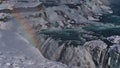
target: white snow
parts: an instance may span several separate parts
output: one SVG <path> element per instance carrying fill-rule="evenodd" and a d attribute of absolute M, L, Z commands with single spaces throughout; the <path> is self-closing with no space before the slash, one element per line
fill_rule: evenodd
<path fill-rule="evenodd" d="M 11 17 L 10 20 L 6 21 L 7 22 L 0 21 L 0 68 L 66 68 L 67 66 L 63 64 L 55 63 L 57 62 L 52 62 L 44 58 L 38 49 L 33 46 L 35 45 L 32 45 L 25 35 L 24 30 L 20 25 L 18 21 L 13 17 Z M 16 5 L 20 7 L 24 6 L 31 7 L 32 7 L 36 6 L 41 3 L 38 2 L 36 5 L 36 3 L 32 3 L 26 4 L 27 5 L 20 3 Z M 7 9 L 8 9 L 12 6 L 9 5 L 15 5 L 11 3 L 12 4 L 0 4 L 0 10 Z M 0 13 L 0 18 L 8 17 L 10 16 L 5 13 Z"/>
<path fill-rule="evenodd" d="M 0 10 L 4 10 L 7 9 L 12 10 L 12 8 L 13 10 L 12 5 L 6 4 L 0 4 Z"/>
<path fill-rule="evenodd" d="M 35 48 L 35 47 L 30 44 L 29 44 L 25 41 L 19 36 L 14 32 L 13 32 L 6 30 L 0 30 L 0 33 L 2 37 L 0 39 L 0 68 L 66 68 L 66 65 L 60 64 L 55 62 L 51 62 L 45 59 L 39 51 L 39 50 Z"/>

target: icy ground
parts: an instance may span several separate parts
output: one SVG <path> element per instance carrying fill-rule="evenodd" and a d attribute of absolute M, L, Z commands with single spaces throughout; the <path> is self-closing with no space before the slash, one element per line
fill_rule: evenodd
<path fill-rule="evenodd" d="M 25 36 L 24 30 L 20 25 L 16 19 L 14 18 L 12 14 L 6 13 L 1 13 L 0 11 L 0 17 L 1 15 L 0 20 L 1 18 L 0 25 L 0 68 L 70 68 L 65 65 L 61 63 L 57 62 L 53 62 L 48 60 L 43 57 L 39 50 L 32 45 Z M 7 9 L 1 4 L 0 5 L 0 10 L 3 10 L 3 8 Z M 7 19 L 7 21 L 5 20 L 4 22 L 4 19 Z"/>
<path fill-rule="evenodd" d="M 58 63 L 53 64 L 55 63 L 51 62 L 50 62 L 44 58 L 38 50 L 30 44 L 26 42 L 17 34 L 13 32 L 11 32 L 7 30 L 0 30 L 0 68 L 65 68 L 62 66 L 66 66 L 64 65 L 57 65 L 61 63 L 56 64 Z"/>

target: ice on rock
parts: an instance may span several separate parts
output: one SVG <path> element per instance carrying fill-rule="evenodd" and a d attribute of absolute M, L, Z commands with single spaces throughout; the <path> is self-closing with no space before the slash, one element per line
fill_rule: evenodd
<path fill-rule="evenodd" d="M 120 44 L 120 36 L 112 36 L 110 37 L 109 37 L 106 39 L 112 43 L 116 44 Z"/>

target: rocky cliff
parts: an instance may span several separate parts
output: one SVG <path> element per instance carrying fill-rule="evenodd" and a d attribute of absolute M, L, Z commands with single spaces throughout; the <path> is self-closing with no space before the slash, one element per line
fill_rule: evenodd
<path fill-rule="evenodd" d="M 5 30 L 7 30 L 11 32 L 14 32 L 26 38 L 26 34 L 22 31 L 25 29 L 30 28 L 29 31 L 33 31 L 34 37 L 36 40 L 37 44 L 33 46 L 38 48 L 42 55 L 51 61 L 46 61 L 48 62 L 53 61 L 50 66 L 54 66 L 57 62 L 61 62 L 64 64 L 61 64 L 62 67 L 58 67 L 61 65 L 59 63 L 57 68 L 62 68 L 66 67 L 70 68 L 73 66 L 75 66 L 79 68 L 120 68 L 120 43 L 120 36 L 119 38 L 120 32 L 120 25 L 119 27 L 120 17 L 118 12 L 119 10 L 119 3 L 118 5 L 119 0 L 114 1 L 112 0 L 11 0 L 7 1 L 2 1 L 0 5 L 0 29 Z M 16 18 L 20 20 L 20 22 L 24 22 L 21 24 L 25 27 L 24 28 L 20 26 L 17 22 Z M 47 68 L 53 68 L 48 65 Z M 41 67 L 39 68 L 43 68 L 45 67 Z M 41 59 L 44 60 L 46 59 Z M 38 68 L 40 67 L 35 67 Z"/>

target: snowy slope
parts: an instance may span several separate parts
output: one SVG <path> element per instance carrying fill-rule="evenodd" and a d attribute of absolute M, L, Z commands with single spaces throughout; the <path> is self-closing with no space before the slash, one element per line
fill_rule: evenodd
<path fill-rule="evenodd" d="M 27 42 L 23 40 L 24 39 L 19 36 L 18 35 L 17 33 L 11 32 L 7 30 L 0 30 L 0 68 L 64 68 L 67 66 L 60 63 L 55 62 L 51 62 L 45 59 L 38 50 L 39 49 L 37 49 Z"/>

